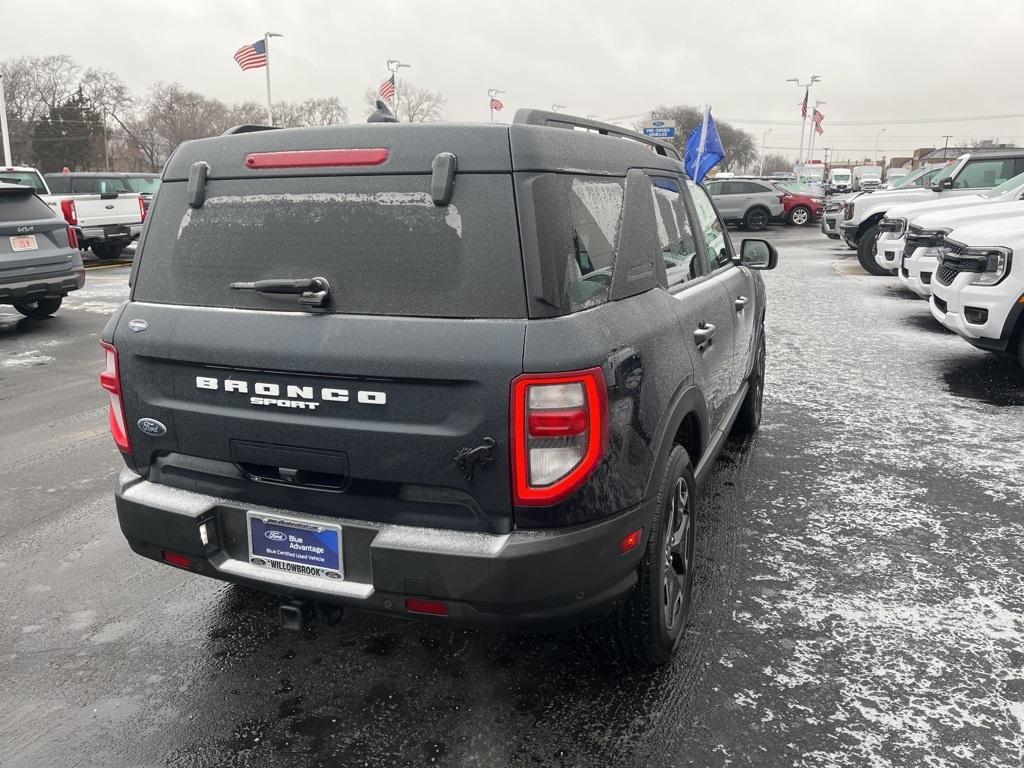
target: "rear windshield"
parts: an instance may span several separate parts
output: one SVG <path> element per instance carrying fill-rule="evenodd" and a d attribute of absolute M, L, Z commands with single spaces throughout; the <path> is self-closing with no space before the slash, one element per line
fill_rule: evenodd
<path fill-rule="evenodd" d="M 160 177 L 127 177 L 126 181 L 131 190 L 141 194 L 155 194 L 160 184 Z"/>
<path fill-rule="evenodd" d="M 525 318 L 526 300 L 511 177 L 506 174 L 458 174 L 451 205 L 438 207 L 430 199 L 430 176 L 388 176 L 277 178 L 208 181 L 204 206 L 193 210 L 186 203 L 186 181 L 164 182 L 151 212 L 149 228 L 141 248 L 133 298 L 138 301 L 265 310 L 308 311 L 293 295 L 273 296 L 229 288 L 229 283 L 276 279 L 324 277 L 330 282 L 332 302 L 328 310 L 341 313 L 433 317 Z"/>
<path fill-rule="evenodd" d="M 34 172 L 18 171 L 0 171 L 0 182 L 12 183 L 30 187 L 36 192 L 42 194 L 47 194 L 47 190 L 38 174 Z"/>
<path fill-rule="evenodd" d="M 56 217 L 56 213 L 44 202 L 34 194 L 19 192 L 1 192 L 0 197 L 0 222 L 6 223 L 10 222 L 42 220 Z"/>

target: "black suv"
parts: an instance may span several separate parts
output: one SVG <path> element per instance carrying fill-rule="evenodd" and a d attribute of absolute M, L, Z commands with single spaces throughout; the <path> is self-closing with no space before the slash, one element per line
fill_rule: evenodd
<path fill-rule="evenodd" d="M 763 282 L 750 268 L 774 267 L 776 252 L 766 241 L 746 240 L 737 255 L 707 192 L 687 179 L 674 148 L 609 124 L 523 109 L 511 125 L 369 125 L 286 130 L 245 127 L 179 146 L 168 162 L 134 262 L 130 299 L 103 332 L 113 434 L 126 462 L 115 497 L 121 528 L 136 553 L 194 572 L 287 596 L 281 617 L 299 625 L 314 601 L 468 625 L 551 630 L 605 617 L 628 654 L 657 663 L 669 658 L 685 622 L 693 572 L 696 486 L 708 473 L 731 427 L 752 433 L 760 422 L 765 350 Z"/>

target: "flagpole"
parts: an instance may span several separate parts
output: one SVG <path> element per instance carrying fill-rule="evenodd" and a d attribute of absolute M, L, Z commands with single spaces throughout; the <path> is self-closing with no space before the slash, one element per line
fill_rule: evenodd
<path fill-rule="evenodd" d="M 270 56 L 270 43 L 269 41 L 271 37 L 284 37 L 280 34 L 267 31 L 264 36 L 266 63 L 266 79 L 267 101 L 267 108 L 268 124 L 272 126 L 273 124 L 272 100 L 271 93 Z"/>
<path fill-rule="evenodd" d="M 700 165 L 704 151 L 707 136 L 708 118 L 710 111 L 710 105 L 705 105 L 701 131 L 694 168 L 694 177 L 700 177 Z M 698 178 L 694 178 L 694 183 L 699 183 Z"/>

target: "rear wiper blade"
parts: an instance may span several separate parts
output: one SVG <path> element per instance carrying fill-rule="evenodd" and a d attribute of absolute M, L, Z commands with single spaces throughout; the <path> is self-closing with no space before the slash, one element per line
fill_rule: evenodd
<path fill-rule="evenodd" d="M 299 295 L 298 303 L 322 308 L 330 299 L 330 286 L 327 280 L 321 276 L 312 278 L 286 279 L 272 279 L 249 282 L 232 282 L 228 287 L 235 290 L 250 290 L 265 294 L 282 294 Z"/>

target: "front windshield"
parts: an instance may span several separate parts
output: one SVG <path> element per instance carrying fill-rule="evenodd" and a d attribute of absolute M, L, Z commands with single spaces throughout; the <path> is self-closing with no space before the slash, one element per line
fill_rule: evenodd
<path fill-rule="evenodd" d="M 1022 187 L 1024 187 L 1024 172 L 1009 179 L 1001 184 L 980 194 L 987 199 L 996 199 L 1004 196 L 1011 196 Z"/>
<path fill-rule="evenodd" d="M 940 182 L 944 179 L 952 176 L 955 171 L 961 164 L 960 160 L 949 163 L 939 171 L 930 181 L 934 184 Z"/>
<path fill-rule="evenodd" d="M 912 186 L 914 181 L 922 178 L 924 175 L 937 170 L 933 168 L 921 168 L 896 179 L 892 184 L 891 188 L 894 189 L 910 186 Z"/>
<path fill-rule="evenodd" d="M 139 177 L 129 176 L 126 180 L 130 188 L 135 192 L 143 194 L 155 194 L 160 184 L 160 177 Z"/>

